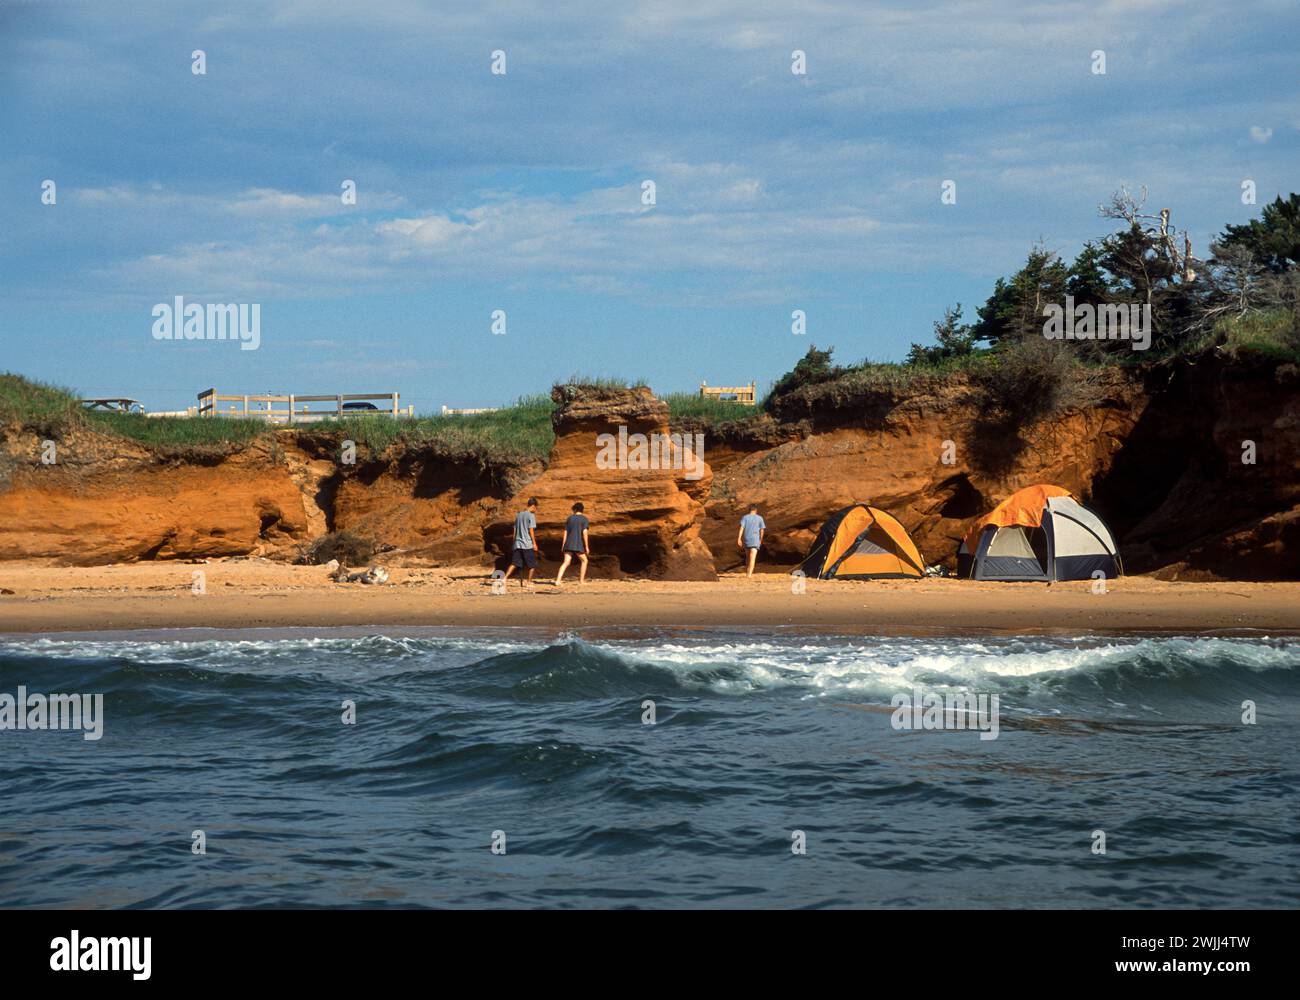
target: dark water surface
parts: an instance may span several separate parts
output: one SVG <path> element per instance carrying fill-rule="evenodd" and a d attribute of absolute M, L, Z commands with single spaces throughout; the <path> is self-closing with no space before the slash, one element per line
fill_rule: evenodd
<path fill-rule="evenodd" d="M 501 630 L 413 629 L 390 635 L 312 629 L 280 634 L 179 632 L 87 639 L 0 639 L 0 693 L 104 693 L 104 737 L 90 742 L 76 732 L 0 731 L 0 905 L 97 907 L 374 906 L 489 906 L 1290 907 L 1300 903 L 1297 786 L 1300 782 L 1300 643 L 1296 638 L 874 638 L 721 632 L 600 638 Z M 899 731 L 891 726 L 890 697 L 923 684 L 930 691 L 999 694 L 1000 734 L 991 741 L 969 731 Z M 357 725 L 341 724 L 343 700 L 357 703 Z M 1257 703 L 1257 725 L 1242 725 L 1242 702 Z M 206 832 L 207 855 L 192 854 L 192 831 Z M 807 854 L 791 853 L 793 830 L 806 833 Z M 656 702 L 657 725 L 642 724 L 644 700 Z M 492 831 L 505 831 L 506 854 L 491 853 Z M 1094 830 L 1105 831 L 1106 854 L 1092 853 Z"/>

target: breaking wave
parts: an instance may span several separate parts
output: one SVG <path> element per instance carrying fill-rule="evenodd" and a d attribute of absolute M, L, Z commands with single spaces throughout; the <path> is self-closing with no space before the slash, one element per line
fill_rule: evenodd
<path fill-rule="evenodd" d="M 1226 698 L 1300 694 L 1300 640 L 1289 638 L 1193 638 L 1069 639 L 1033 637 L 953 639 L 831 637 L 767 638 L 641 638 L 592 642 L 572 635 L 548 642 L 512 637 L 417 637 L 375 634 L 353 637 L 248 639 L 54 640 L 0 643 L 0 660 L 7 676 L 23 678 L 29 686 L 63 690 L 148 691 L 169 697 L 206 691 L 215 698 L 255 691 L 299 698 L 321 685 L 379 682 L 392 691 L 435 684 L 470 698 L 530 701 L 624 698 L 653 693 L 729 697 L 788 695 L 887 702 L 893 694 L 914 688 L 994 693 L 1043 711 L 1138 706 L 1172 708 L 1179 704 L 1222 703 Z"/>

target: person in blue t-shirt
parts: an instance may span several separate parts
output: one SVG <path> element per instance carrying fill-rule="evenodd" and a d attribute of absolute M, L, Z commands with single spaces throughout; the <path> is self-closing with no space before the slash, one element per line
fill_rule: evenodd
<path fill-rule="evenodd" d="M 535 498 L 529 498 L 526 510 L 518 512 L 514 521 L 514 532 L 511 562 L 505 573 L 504 579 L 508 579 L 516 569 L 527 569 L 526 585 L 532 586 L 535 571 L 538 565 L 538 546 L 535 533 L 537 525 L 536 513 L 539 501 Z M 525 580 L 521 578 L 521 586 L 525 586 Z"/>
<path fill-rule="evenodd" d="M 563 577 L 574 556 L 579 559 L 580 569 L 579 584 L 585 584 L 589 560 L 589 519 L 583 514 L 584 506 L 580 501 L 572 506 L 573 513 L 566 519 L 562 553 L 563 559 L 555 580 L 555 586 L 561 586 Z"/>
<path fill-rule="evenodd" d="M 758 514 L 758 504 L 750 504 L 749 513 L 741 519 L 737 542 L 738 548 L 745 550 L 747 557 L 747 576 L 752 576 L 755 566 L 758 553 L 762 543 L 766 527 L 764 519 Z"/>

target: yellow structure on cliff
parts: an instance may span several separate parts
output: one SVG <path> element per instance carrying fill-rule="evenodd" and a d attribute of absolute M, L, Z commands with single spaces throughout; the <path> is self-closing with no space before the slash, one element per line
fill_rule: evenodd
<path fill-rule="evenodd" d="M 705 398 L 711 397 L 720 398 L 726 396 L 735 396 L 734 401 L 746 405 L 752 406 L 756 405 L 756 382 L 752 381 L 748 386 L 730 387 L 710 387 L 703 380 L 700 385 L 700 397 Z"/>

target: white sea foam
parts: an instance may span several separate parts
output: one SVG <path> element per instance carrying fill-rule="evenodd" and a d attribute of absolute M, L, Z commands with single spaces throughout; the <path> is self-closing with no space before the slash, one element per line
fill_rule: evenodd
<path fill-rule="evenodd" d="M 0 652 L 54 659 L 124 658 L 142 664 L 184 664 L 210 669 L 275 673 L 438 670 L 468 667 L 493 657 L 543 653 L 548 647 L 577 645 L 592 653 L 618 657 L 628 668 L 649 667 L 669 671 L 682 686 L 724 694 L 793 689 L 812 697 L 850 694 L 885 697 L 918 684 L 961 691 L 1009 691 L 1030 695 L 1077 676 L 1098 682 L 1122 669 L 1137 678 L 1184 677 L 1226 666 L 1249 672 L 1284 670 L 1300 672 L 1300 639 L 1180 637 L 1176 638 L 1016 637 L 885 638 L 853 636 L 782 637 L 718 634 L 679 639 L 650 635 L 632 639 L 586 641 L 571 632 L 554 639 L 506 630 L 469 633 L 425 629 L 402 634 L 320 633 L 252 638 L 218 635 L 139 638 L 47 638 L 0 641 Z"/>
<path fill-rule="evenodd" d="M 745 689 L 806 688 L 811 695 L 853 693 L 883 695 L 906 690 L 918 683 L 964 691 L 984 689 L 1034 692 L 1072 675 L 1097 676 L 1111 668 L 1130 668 L 1137 676 L 1188 675 L 1229 664 L 1249 671 L 1300 670 L 1300 641 L 1214 638 L 1076 639 L 1040 638 L 988 639 L 864 639 L 855 637 L 798 642 L 622 642 L 603 645 L 639 662 L 670 670 L 687 686 L 697 684 L 721 692 Z M 734 672 L 720 678 L 715 675 L 720 667 L 732 667 Z"/>

